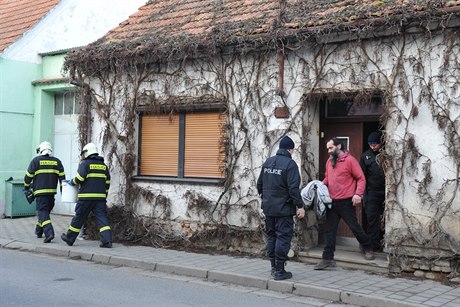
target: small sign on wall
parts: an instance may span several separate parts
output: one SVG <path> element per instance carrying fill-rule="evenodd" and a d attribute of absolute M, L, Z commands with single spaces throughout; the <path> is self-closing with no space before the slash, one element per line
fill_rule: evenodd
<path fill-rule="evenodd" d="M 284 106 L 282 107 L 275 107 L 274 112 L 275 117 L 278 118 L 289 118 L 289 111 L 288 107 Z"/>

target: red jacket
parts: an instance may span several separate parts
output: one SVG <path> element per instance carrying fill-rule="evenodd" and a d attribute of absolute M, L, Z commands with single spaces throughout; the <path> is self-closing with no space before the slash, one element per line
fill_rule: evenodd
<path fill-rule="evenodd" d="M 326 173 L 323 182 L 328 188 L 330 196 L 333 200 L 338 200 L 351 198 L 356 194 L 361 197 L 364 193 L 366 184 L 365 177 L 358 161 L 348 153 L 345 153 L 338 158 L 334 169 L 332 166 L 331 159 L 328 159 L 326 166 Z"/>

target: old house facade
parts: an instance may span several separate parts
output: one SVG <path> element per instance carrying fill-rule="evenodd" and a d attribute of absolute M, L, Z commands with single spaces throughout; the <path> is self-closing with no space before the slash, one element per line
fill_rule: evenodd
<path fill-rule="evenodd" d="M 371 130 L 382 129 L 385 137 L 385 149 L 382 156 L 386 177 L 385 248 L 392 271 L 433 271 L 458 276 L 460 231 L 458 198 L 460 154 L 458 88 L 459 65 L 456 59 L 460 50 L 458 37 L 460 4 L 455 1 L 382 1 L 366 2 L 282 1 L 269 0 L 220 2 L 204 1 L 151 1 L 125 22 L 94 43 L 69 55 L 66 62 L 74 83 L 80 86 L 84 94 L 79 138 L 99 143 L 112 168 L 113 178 L 110 198 L 113 205 L 124 205 L 144 220 L 157 221 L 156 232 L 209 242 L 218 240 L 221 247 L 254 251 L 262 251 L 260 199 L 254 186 L 263 161 L 275 151 L 281 137 L 287 134 L 298 144 L 294 158 L 300 166 L 304 185 L 310 180 L 321 179 L 326 158 L 325 143 L 329 137 L 338 136 L 347 141 L 351 153 L 358 158 L 366 148 L 366 137 Z M 320 244 L 322 230 L 312 211 L 306 221 L 297 222 L 295 250 L 300 251 Z M 345 228 L 338 235 L 346 240 L 350 236 Z"/>
<path fill-rule="evenodd" d="M 62 68 L 67 51 L 90 43 L 117 25 L 144 4 L 145 0 L 126 1 L 54 0 L 45 1 L 39 0 L 0 0 L 0 179 L 0 217 L 4 215 L 6 205 L 6 188 L 8 179 L 12 180 L 20 186 L 29 162 L 36 154 L 35 150 L 42 141 L 48 141 L 53 144 L 54 154 L 62 160 L 67 176 L 75 176 L 79 161 L 78 154 L 82 146 L 79 141 L 77 129 L 79 106 L 75 99 L 75 87 L 69 83 L 69 77 L 63 73 Z M 73 215 L 75 204 L 62 203 L 58 192 L 56 199 L 55 213 Z"/>

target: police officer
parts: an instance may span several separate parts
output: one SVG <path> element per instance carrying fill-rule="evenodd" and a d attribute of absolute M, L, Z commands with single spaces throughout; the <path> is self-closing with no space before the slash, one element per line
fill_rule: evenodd
<path fill-rule="evenodd" d="M 94 213 L 98 225 L 101 242 L 100 247 L 107 248 L 112 248 L 112 235 L 109 223 L 107 211 L 106 199 L 110 184 L 110 174 L 107 166 L 104 162 L 104 158 L 98 155 L 98 151 L 96 145 L 92 143 L 87 143 L 81 152 L 82 160 L 77 171 L 77 176 L 68 182 L 72 185 L 79 185 L 78 198 L 75 210 L 75 215 L 72 220 L 66 234 L 61 234 L 61 239 L 66 242 L 69 246 L 73 245 L 90 212 Z"/>
<path fill-rule="evenodd" d="M 262 209 L 265 216 L 267 243 L 267 253 L 271 263 L 272 275 L 275 280 L 282 280 L 292 278 L 292 273 L 285 271 L 285 264 L 287 260 L 293 234 L 293 216 L 297 214 L 297 218 L 303 218 L 305 214 L 299 188 L 301 182 L 299 169 L 296 163 L 292 158 L 294 150 L 294 143 L 292 139 L 285 135 L 280 142 L 278 151 L 275 156 L 269 158 L 263 165 L 257 183 L 257 189 L 262 198 Z"/>
<path fill-rule="evenodd" d="M 384 212 L 385 192 L 385 177 L 384 172 L 378 158 L 382 147 L 381 140 L 382 136 L 380 132 L 374 131 L 369 134 L 368 139 L 369 149 L 363 153 L 360 160 L 360 164 L 366 179 L 366 188 L 364 196 L 364 210 L 366 215 L 367 223 L 366 231 L 371 238 L 373 251 L 378 252 L 382 250 L 381 242 L 383 238 L 383 234 L 381 230 L 381 216 Z"/>
<path fill-rule="evenodd" d="M 38 219 L 35 230 L 36 237 L 40 239 L 44 233 L 45 235 L 44 243 L 50 243 L 54 238 L 55 234 L 50 217 L 50 213 L 55 204 L 55 195 L 57 192 L 57 185 L 59 180 L 60 186 L 65 178 L 64 168 L 61 162 L 58 158 L 51 156 L 53 150 L 50 142 L 43 141 L 36 150 L 38 156 L 32 159 L 28 167 L 24 180 L 24 191 L 29 200 L 34 201 L 30 198 L 32 193 L 36 201 L 36 208 Z"/>

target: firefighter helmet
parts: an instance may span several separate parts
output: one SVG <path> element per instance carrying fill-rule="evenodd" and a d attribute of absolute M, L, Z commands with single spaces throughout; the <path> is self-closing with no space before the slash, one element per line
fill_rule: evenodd
<path fill-rule="evenodd" d="M 82 152 L 81 150 L 81 155 L 83 155 L 85 159 L 86 158 L 91 155 L 96 154 L 98 154 L 98 151 L 96 145 L 93 143 L 89 143 L 84 146 Z"/>
<path fill-rule="evenodd" d="M 37 154 L 44 155 L 48 155 L 52 153 L 53 149 L 52 150 L 52 146 L 49 142 L 45 141 L 41 143 L 40 143 L 39 147 L 36 150 Z"/>

